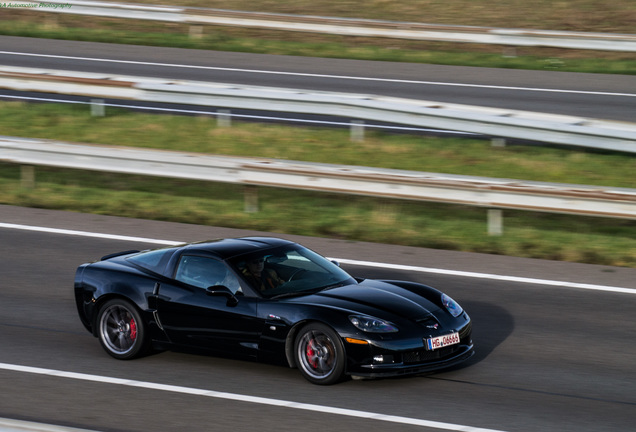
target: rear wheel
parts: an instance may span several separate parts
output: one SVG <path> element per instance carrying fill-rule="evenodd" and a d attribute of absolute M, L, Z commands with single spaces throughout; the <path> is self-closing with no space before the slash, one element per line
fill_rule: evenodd
<path fill-rule="evenodd" d="M 102 346 L 108 354 L 115 358 L 124 360 L 130 359 L 144 355 L 148 350 L 149 344 L 149 340 L 146 334 L 146 328 L 137 309 L 128 301 L 120 299 L 114 299 L 105 303 L 100 310 L 98 317 L 98 337 Z"/>
<path fill-rule="evenodd" d="M 307 325 L 301 329 L 296 338 L 294 351 L 296 363 L 303 376 L 309 381 L 315 384 L 326 385 L 337 383 L 343 378 L 345 366 L 345 352 L 340 338 L 334 330 L 327 326 L 319 323 L 313 323 Z"/>

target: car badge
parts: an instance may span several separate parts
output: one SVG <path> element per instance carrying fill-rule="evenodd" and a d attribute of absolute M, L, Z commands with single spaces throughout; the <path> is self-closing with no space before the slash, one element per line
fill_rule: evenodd
<path fill-rule="evenodd" d="M 440 324 L 436 323 L 431 325 L 426 325 L 427 328 L 432 329 L 438 329 L 439 325 Z"/>

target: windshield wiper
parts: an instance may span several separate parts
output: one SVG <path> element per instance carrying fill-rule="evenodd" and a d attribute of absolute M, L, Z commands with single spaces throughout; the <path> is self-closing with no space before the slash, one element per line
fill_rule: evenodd
<path fill-rule="evenodd" d="M 347 284 L 343 282 L 337 283 L 316 289 L 307 290 L 301 291 L 297 291 L 279 294 L 269 298 L 271 299 L 277 299 L 297 296 L 308 295 L 313 294 L 334 288 L 341 287 Z"/>
<path fill-rule="evenodd" d="M 270 299 L 277 299 L 291 297 L 313 294 L 313 292 L 309 291 L 299 291 L 295 292 L 291 292 L 279 294 L 269 298 Z"/>
<path fill-rule="evenodd" d="M 332 284 L 333 285 L 328 285 L 320 289 L 320 291 L 323 291 L 335 288 L 341 287 L 345 285 L 345 283 L 341 282 L 340 283 Z"/>

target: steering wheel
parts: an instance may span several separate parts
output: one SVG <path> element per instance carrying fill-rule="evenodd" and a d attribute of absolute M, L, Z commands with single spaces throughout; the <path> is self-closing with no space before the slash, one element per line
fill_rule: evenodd
<path fill-rule="evenodd" d="M 290 282 L 297 279 L 299 275 L 305 272 L 307 272 L 307 270 L 302 268 L 297 270 L 293 273 L 292 273 L 288 279 L 288 282 Z"/>

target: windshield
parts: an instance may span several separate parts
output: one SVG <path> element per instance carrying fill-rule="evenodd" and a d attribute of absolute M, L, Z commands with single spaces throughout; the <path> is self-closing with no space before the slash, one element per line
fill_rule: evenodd
<path fill-rule="evenodd" d="M 236 268 L 241 276 L 258 292 L 267 298 L 281 297 L 314 293 L 327 288 L 346 284 L 357 283 L 351 276 L 332 262 L 310 250 L 298 245 L 288 245 L 256 253 L 240 256 L 230 260 L 230 264 Z"/>

